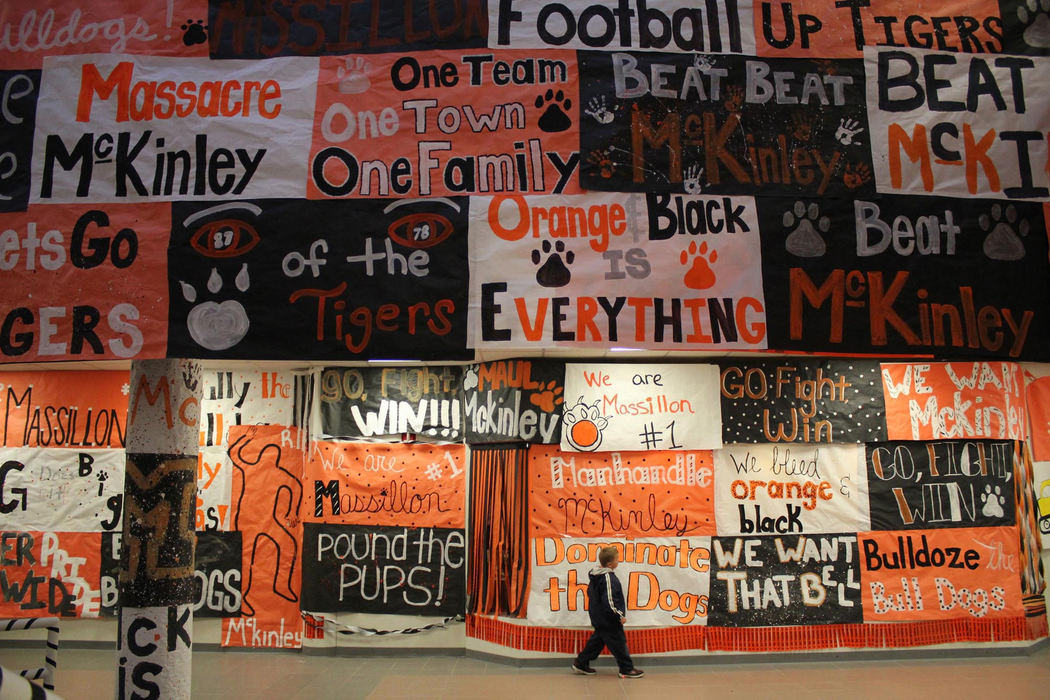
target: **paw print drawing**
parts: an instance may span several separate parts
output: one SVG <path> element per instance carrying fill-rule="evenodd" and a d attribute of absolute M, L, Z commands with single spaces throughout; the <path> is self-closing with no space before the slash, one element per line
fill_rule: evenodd
<path fill-rule="evenodd" d="M 583 111 L 585 115 L 589 116 L 600 124 L 608 124 L 612 122 L 614 118 L 614 113 L 607 108 L 604 96 L 596 96 L 589 101 L 587 106 Z"/>
<path fill-rule="evenodd" d="M 858 136 L 864 129 L 857 120 L 846 118 L 842 118 L 839 125 L 835 131 L 834 138 L 839 141 L 842 145 L 859 145 L 860 143 Z"/>
<path fill-rule="evenodd" d="M 602 415 L 598 407 L 598 399 L 592 405 L 584 404 L 582 396 L 575 405 L 564 410 L 563 417 L 563 437 L 576 451 L 593 452 L 600 446 L 603 438 L 603 431 L 608 425 L 608 419 Z"/>
<path fill-rule="evenodd" d="M 1036 48 L 1050 48 L 1050 0 L 1027 0 L 1018 7 L 1017 12 L 1018 19 L 1026 27 L 1022 35 L 1023 40 L 1030 46 Z"/>
<path fill-rule="evenodd" d="M 571 109 L 571 100 L 564 95 L 563 91 L 548 89 L 544 95 L 537 96 L 535 103 L 536 108 L 545 108 L 538 121 L 539 128 L 546 133 L 555 133 L 568 130 L 572 125 L 572 121 L 564 110 Z"/>
<path fill-rule="evenodd" d="M 600 176 L 606 179 L 610 178 L 615 174 L 617 163 L 611 154 L 611 149 L 596 149 L 589 153 L 587 159 L 588 163 L 597 167 Z"/>
<path fill-rule="evenodd" d="M 982 231 L 989 232 L 983 243 L 983 253 L 991 259 L 1005 261 L 1014 261 L 1022 259 L 1025 255 L 1025 247 L 1018 233 L 1022 236 L 1027 236 L 1029 229 L 1029 222 L 1023 219 L 1017 224 L 1018 213 L 1013 204 L 1009 204 L 1004 208 L 998 203 L 992 206 L 989 213 L 978 216 L 978 223 Z M 1016 222 L 1016 231 L 1014 227 Z"/>
<path fill-rule="evenodd" d="M 542 390 L 534 393 L 529 396 L 529 403 L 548 413 L 553 412 L 557 406 L 561 405 L 565 401 L 562 395 L 564 388 L 558 385 L 557 380 L 550 380 L 545 386 L 541 386 Z"/>
<path fill-rule="evenodd" d="M 687 168 L 684 174 L 683 187 L 684 191 L 688 194 L 700 194 L 703 189 L 701 179 L 705 170 L 695 163 Z"/>
<path fill-rule="evenodd" d="M 716 282 L 716 276 L 709 264 L 717 261 L 717 251 L 712 249 L 708 255 L 708 246 L 706 240 L 698 247 L 695 241 L 691 241 L 686 251 L 682 251 L 680 255 L 680 261 L 682 265 L 689 265 L 691 260 L 691 266 L 684 276 L 683 281 L 686 287 L 696 290 L 710 289 Z"/>
<path fill-rule="evenodd" d="M 542 251 L 535 248 L 530 255 L 534 265 L 539 265 L 543 256 L 548 256 L 545 262 L 537 269 L 535 277 L 538 284 L 544 287 L 555 288 L 566 286 L 571 280 L 571 273 L 567 266 L 573 264 L 576 255 L 571 251 L 566 251 L 563 241 L 557 241 L 553 246 L 549 240 L 544 240 L 541 246 Z"/>
<path fill-rule="evenodd" d="M 826 216 L 820 217 L 819 205 L 812 203 L 807 207 L 803 201 L 796 201 L 792 209 L 785 212 L 783 216 L 783 223 L 786 228 L 794 228 L 785 241 L 785 247 L 788 252 L 799 257 L 820 257 L 826 253 L 826 243 L 817 230 L 826 233 L 830 228 L 830 219 Z"/>
<path fill-rule="evenodd" d="M 1001 488 L 997 484 L 994 488 L 994 494 L 991 485 L 986 485 L 985 492 L 981 494 L 981 501 L 982 505 L 981 514 L 986 517 L 995 518 L 1000 518 L 1004 517 L 1005 513 L 1003 506 L 1005 503 L 1005 498 L 1001 493 Z"/>
<path fill-rule="evenodd" d="M 344 65 L 337 68 L 337 77 L 339 78 L 338 91 L 343 94 L 360 94 L 370 89 L 370 80 L 367 74 L 371 67 L 368 61 L 361 56 L 353 57 L 347 56 L 344 61 Z"/>
<path fill-rule="evenodd" d="M 191 308 L 186 321 L 187 328 L 194 341 L 203 348 L 215 351 L 223 350 L 233 347 L 243 339 L 249 328 L 249 319 L 243 306 L 239 301 L 227 299 L 221 302 L 208 301 L 197 304 Z M 246 292 L 250 284 L 247 264 L 242 264 L 241 269 L 235 277 L 235 286 L 239 291 Z M 224 282 L 214 267 L 207 282 L 207 290 L 214 295 L 221 291 Z M 196 302 L 197 292 L 190 284 L 180 281 L 183 296 L 189 304 Z"/>
<path fill-rule="evenodd" d="M 464 390 L 471 390 L 476 389 L 479 385 L 479 381 L 478 369 L 472 365 L 465 370 L 463 378 L 463 386 Z"/>
<path fill-rule="evenodd" d="M 848 163 L 844 171 L 843 178 L 844 184 L 850 189 L 855 189 L 870 181 L 872 176 L 869 166 L 861 161 L 857 163 Z"/>
<path fill-rule="evenodd" d="M 207 42 L 207 25 L 204 24 L 204 20 L 200 19 L 194 21 L 187 19 L 185 24 L 182 24 L 180 28 L 184 33 L 182 39 L 185 46 L 191 46 Z"/>

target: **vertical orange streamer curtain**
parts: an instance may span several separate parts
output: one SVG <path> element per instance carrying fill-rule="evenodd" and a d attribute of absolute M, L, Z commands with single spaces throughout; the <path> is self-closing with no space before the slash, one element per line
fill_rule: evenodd
<path fill-rule="evenodd" d="M 470 565 L 468 576 L 468 611 L 475 614 L 525 616 L 529 578 L 527 507 L 528 496 L 526 446 L 476 446 L 471 450 L 470 501 L 471 530 Z"/>
<path fill-rule="evenodd" d="M 1041 554 L 1041 543 L 1038 525 L 1038 511 L 1036 506 L 1033 479 L 1033 469 L 1030 449 L 1027 443 L 1015 442 L 1014 467 L 1014 502 L 1019 539 L 1019 549 L 1022 566 L 1020 573 L 1024 607 L 1027 618 L 1041 620 L 1045 625 L 1046 607 L 1044 595 L 1045 583 Z"/>

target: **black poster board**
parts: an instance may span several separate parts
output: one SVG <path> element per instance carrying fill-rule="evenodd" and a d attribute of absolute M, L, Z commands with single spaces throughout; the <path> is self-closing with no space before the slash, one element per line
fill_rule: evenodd
<path fill-rule="evenodd" d="M 465 609 L 465 570 L 466 540 L 462 529 L 358 526 L 305 523 L 304 527 L 302 609 L 314 612 L 355 612 L 447 616 L 463 613 Z"/>
<path fill-rule="evenodd" d="M 824 535 L 791 535 L 760 537 L 717 537 L 712 539 L 712 565 L 708 624 L 712 626 L 741 627 L 816 624 L 860 623 L 862 613 L 857 538 L 854 534 Z"/>
<path fill-rule="evenodd" d="M 463 402 L 467 442 L 471 444 L 518 441 L 530 443 L 559 444 L 561 439 L 561 421 L 564 387 L 565 363 L 559 361 L 515 359 L 476 364 L 466 368 L 463 377 Z"/>

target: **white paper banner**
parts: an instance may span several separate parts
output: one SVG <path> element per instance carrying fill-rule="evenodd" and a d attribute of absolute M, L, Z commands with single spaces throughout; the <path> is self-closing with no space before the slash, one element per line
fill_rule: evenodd
<path fill-rule="evenodd" d="M 44 63 L 40 96 L 37 105 L 30 202 L 90 202 L 200 200 L 305 196 L 307 157 L 310 146 L 318 69 L 317 58 L 278 58 L 262 61 L 221 61 L 100 54 L 48 57 Z"/>
<path fill-rule="evenodd" d="M 201 399 L 201 418 L 202 446 L 226 445 L 230 425 L 292 425 L 294 420 L 295 376 L 293 372 L 266 370 L 249 371 L 204 371 Z"/>
<path fill-rule="evenodd" d="M 717 530 L 720 535 L 833 533 L 866 531 L 870 529 L 867 474 L 864 462 L 864 445 L 851 445 L 749 444 L 728 446 L 714 452 L 715 474 L 715 509 Z"/>
<path fill-rule="evenodd" d="M 680 195 L 651 195 L 608 193 L 580 195 L 471 197 L 469 243 L 470 277 L 468 344 L 475 348 L 622 347 L 679 349 L 760 349 L 766 347 L 765 311 L 761 272 L 761 247 L 753 197 L 711 197 Z"/>
<path fill-rule="evenodd" d="M 125 452 L 119 449 L 79 450 L 60 448 L 8 448 L 0 450 L 0 508 L 4 530 L 74 532 L 120 531 L 125 464 Z"/>
<path fill-rule="evenodd" d="M 741 0 L 735 3 L 673 0 L 620 1 L 615 9 L 612 3 L 596 3 L 589 0 L 564 0 L 560 2 L 538 2 L 534 0 L 489 0 L 489 46 L 493 48 L 562 48 L 586 50 L 650 50 L 670 52 L 733 53 L 755 54 L 755 43 L 750 0 Z"/>
<path fill-rule="evenodd" d="M 571 364 L 566 364 L 562 438 L 561 449 L 568 451 L 638 451 L 680 449 L 712 449 L 721 447 L 721 406 L 719 400 L 719 368 L 715 365 L 696 364 L 688 365 L 653 364 L 637 365 L 609 364 Z"/>
<path fill-rule="evenodd" d="M 682 625 L 707 623 L 711 537 L 623 539 L 622 540 L 540 538 L 529 540 L 532 547 L 532 569 L 527 614 L 530 623 L 560 627 L 589 626 L 587 588 L 590 570 L 600 567 L 597 554 L 604 546 L 618 546 L 622 551 L 615 575 L 619 578 L 627 607 L 627 627 L 674 627 Z"/>
<path fill-rule="evenodd" d="M 1041 85 L 1050 69 L 1050 58 L 1019 56 L 995 56 L 869 47 L 864 48 L 867 105 L 877 189 L 881 192 L 1050 200 L 1050 181 L 1046 167 L 1049 152 L 1046 134 L 1050 131 L 1050 92 Z M 1016 224 L 1006 211 L 989 221 L 988 229 Z"/>

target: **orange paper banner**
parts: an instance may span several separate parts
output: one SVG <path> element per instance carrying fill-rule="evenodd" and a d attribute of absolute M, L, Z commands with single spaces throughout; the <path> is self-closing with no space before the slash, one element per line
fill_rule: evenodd
<path fill-rule="evenodd" d="M 708 450 L 687 450 L 636 452 L 578 453 L 561 452 L 557 446 L 535 445 L 529 448 L 530 509 L 532 537 L 623 537 L 698 536 L 715 534 L 712 452 Z"/>
<path fill-rule="evenodd" d="M 460 528 L 465 527 L 465 446 L 459 445 L 394 444 L 315 442 L 306 467 L 305 483 L 313 496 L 312 507 L 306 509 L 306 521 L 358 525 Z"/>
<path fill-rule="evenodd" d="M 865 622 L 924 620 L 956 618 L 971 619 L 1023 616 L 1020 585 L 1020 566 L 1016 527 L 996 527 L 913 531 L 870 532 L 858 535 Z"/>

